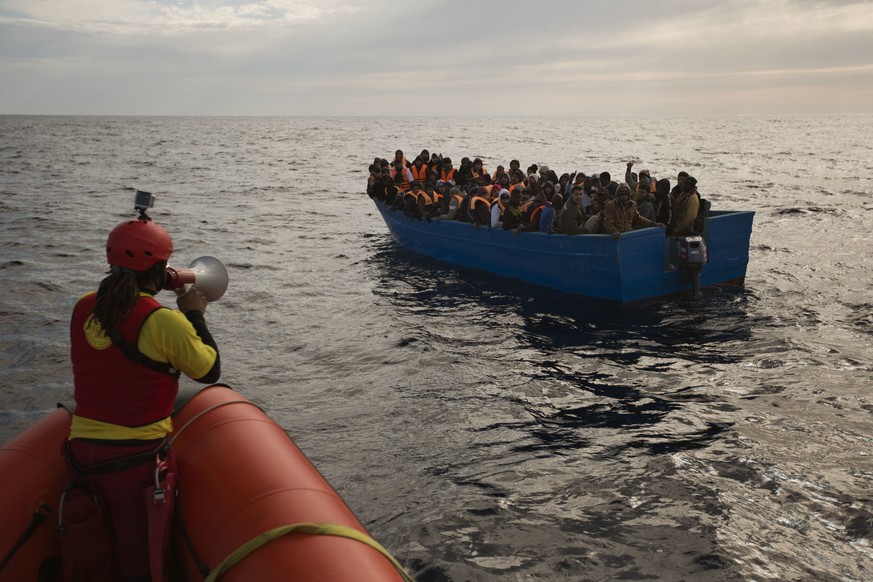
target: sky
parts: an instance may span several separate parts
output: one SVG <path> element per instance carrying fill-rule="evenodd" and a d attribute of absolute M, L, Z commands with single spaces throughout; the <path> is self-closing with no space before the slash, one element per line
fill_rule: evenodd
<path fill-rule="evenodd" d="M 668 115 L 873 113 L 873 1 L 739 0 L 379 0 L 0 0 L 0 114 L 127 115 L 404 115 Z"/>

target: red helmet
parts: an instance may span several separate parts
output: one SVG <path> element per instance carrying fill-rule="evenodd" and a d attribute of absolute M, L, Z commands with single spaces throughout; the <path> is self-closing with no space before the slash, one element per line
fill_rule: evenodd
<path fill-rule="evenodd" d="M 163 228 L 151 220 L 136 219 L 123 222 L 114 228 L 109 235 L 106 245 L 107 258 L 109 265 L 115 265 L 137 271 L 145 271 L 159 261 L 167 261 L 173 251 L 173 246 L 171 238 Z"/>

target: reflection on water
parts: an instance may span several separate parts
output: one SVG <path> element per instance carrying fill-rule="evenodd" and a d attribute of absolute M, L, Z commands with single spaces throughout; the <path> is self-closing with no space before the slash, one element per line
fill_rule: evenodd
<path fill-rule="evenodd" d="M 148 188 L 160 196 L 156 219 L 173 233 L 180 264 L 207 253 L 223 260 L 232 274 L 228 294 L 209 308 L 209 324 L 222 349 L 223 379 L 264 407 L 285 427 L 380 542 L 424 581 L 505 580 L 873 581 L 870 442 L 871 305 L 869 244 L 872 174 L 860 172 L 872 156 L 873 117 L 651 119 L 642 135 L 635 120 L 571 119 L 43 118 L 0 117 L 0 232 L 4 233 L 0 303 L 0 436 L 7 440 L 70 395 L 67 318 L 76 298 L 96 284 L 105 268 L 100 253 L 108 228 L 129 214 L 130 187 Z M 757 210 L 746 289 L 710 289 L 699 303 L 682 297 L 626 309 L 434 261 L 396 246 L 363 189 L 371 157 L 416 145 L 397 143 L 400 135 L 455 157 L 481 152 L 489 168 L 513 158 L 570 171 L 620 170 L 629 144 L 616 135 L 633 135 L 633 150 L 658 175 L 691 168 L 717 208 Z M 810 126 L 822 137 L 810 144 Z"/>

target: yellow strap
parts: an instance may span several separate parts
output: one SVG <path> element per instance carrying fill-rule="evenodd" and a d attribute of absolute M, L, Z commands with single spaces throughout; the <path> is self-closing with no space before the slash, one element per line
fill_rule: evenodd
<path fill-rule="evenodd" d="M 352 539 L 363 543 L 375 549 L 387 558 L 397 570 L 406 582 L 415 582 L 395 558 L 382 546 L 370 536 L 347 526 L 325 523 L 298 523 L 275 528 L 259 535 L 244 544 L 224 559 L 206 578 L 204 582 L 214 582 L 224 573 L 254 551 L 272 541 L 290 533 L 299 533 L 319 535 L 330 535 Z"/>

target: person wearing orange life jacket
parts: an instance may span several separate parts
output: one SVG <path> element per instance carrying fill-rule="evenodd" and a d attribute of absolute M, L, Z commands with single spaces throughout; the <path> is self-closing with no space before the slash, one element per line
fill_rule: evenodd
<path fill-rule="evenodd" d="M 434 196 L 440 208 L 440 214 L 446 214 L 448 210 L 449 195 L 452 185 L 450 182 L 445 181 L 437 181 Z"/>
<path fill-rule="evenodd" d="M 500 188 L 492 183 L 490 176 L 488 174 L 484 174 L 478 178 L 479 191 L 479 195 L 488 199 L 490 203 L 493 200 L 499 192 Z"/>
<path fill-rule="evenodd" d="M 451 181 L 455 183 L 456 169 L 452 167 L 452 161 L 450 157 L 445 157 L 442 161 L 442 167 L 439 179 L 443 181 Z"/>
<path fill-rule="evenodd" d="M 477 227 L 481 225 L 486 226 L 490 225 L 491 212 L 490 201 L 480 187 L 472 191 L 469 196 L 469 200 L 467 208 L 467 213 L 472 224 Z"/>
<path fill-rule="evenodd" d="M 515 230 L 518 232 L 530 232 L 539 230 L 539 217 L 547 201 L 542 196 L 542 194 L 539 194 L 533 198 L 522 216 L 522 225 Z"/>
<path fill-rule="evenodd" d="M 474 179 L 477 180 L 483 176 L 483 175 L 488 174 L 487 170 L 483 166 L 483 161 L 479 158 L 475 158 L 472 163 L 471 171 Z"/>
<path fill-rule="evenodd" d="M 413 180 L 417 181 L 421 184 L 424 184 L 427 180 L 427 172 L 428 168 L 420 157 L 416 157 L 412 165 L 409 167 Z"/>
<path fill-rule="evenodd" d="M 220 377 L 219 351 L 203 317 L 208 302 L 196 288 L 177 298 L 178 311 L 165 308 L 152 297 L 165 286 L 167 261 L 174 248 L 168 233 L 142 211 L 139 219 L 122 222 L 109 234 L 105 249 L 111 273 L 101 281 L 98 290 L 84 295 L 74 307 L 70 329 L 75 408 L 64 455 L 76 479 L 88 481 L 107 513 L 120 574 L 126 580 L 162 579 L 163 572 L 150 572 L 148 510 L 143 490 L 155 483 L 156 455 L 162 455 L 170 468 L 174 465 L 173 453 L 166 445 L 166 437 L 173 429 L 171 418 L 180 372 L 201 383 L 215 383 Z"/>
<path fill-rule="evenodd" d="M 509 191 L 503 188 L 491 203 L 491 217 L 490 224 L 492 228 L 502 227 L 503 217 L 506 207 L 509 203 L 511 197 Z"/>
<path fill-rule="evenodd" d="M 511 172 L 510 175 L 510 183 L 506 188 L 511 193 L 520 185 L 523 187 L 524 176 L 522 172 Z"/>
<path fill-rule="evenodd" d="M 441 212 L 438 218 L 446 220 L 456 220 L 458 217 L 458 210 L 463 203 L 465 198 L 458 187 L 451 187 L 448 193 L 444 198 L 441 205 Z"/>
<path fill-rule="evenodd" d="M 391 161 L 391 166 L 394 167 L 397 162 L 400 162 L 404 167 L 408 167 L 409 165 L 405 156 L 402 150 L 398 149 L 395 153 L 395 157 Z"/>
<path fill-rule="evenodd" d="M 506 176 L 508 180 L 508 175 L 503 165 L 498 165 L 492 177 L 494 183 L 499 183 L 502 176 Z"/>
<path fill-rule="evenodd" d="M 425 194 L 427 194 L 434 204 L 439 205 L 441 198 L 441 193 L 436 190 L 434 183 L 430 182 L 425 182 L 423 187 Z"/>
<path fill-rule="evenodd" d="M 538 230 L 547 234 L 552 234 L 557 232 L 557 219 L 564 202 L 563 196 L 557 192 L 542 208 L 539 216 L 538 225 Z"/>
<path fill-rule="evenodd" d="M 400 190 L 405 193 L 409 191 L 411 182 L 414 180 L 411 170 L 403 165 L 400 161 L 395 160 L 393 167 L 391 169 L 391 176 L 394 182 Z"/>
<path fill-rule="evenodd" d="M 472 161 L 467 157 L 463 157 L 455 175 L 455 181 L 460 187 L 465 188 L 472 184 L 473 185 L 478 185 L 478 181 L 473 177 L 472 170 Z"/>
<path fill-rule="evenodd" d="M 419 182 L 413 181 L 411 184 L 411 191 L 406 195 L 414 197 L 416 205 L 416 218 L 425 218 L 429 219 L 436 215 L 437 207 L 432 197 L 424 190 Z"/>

